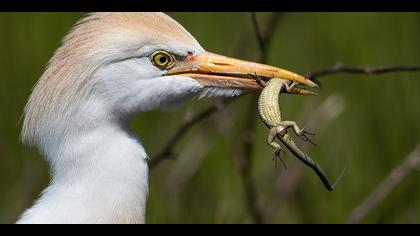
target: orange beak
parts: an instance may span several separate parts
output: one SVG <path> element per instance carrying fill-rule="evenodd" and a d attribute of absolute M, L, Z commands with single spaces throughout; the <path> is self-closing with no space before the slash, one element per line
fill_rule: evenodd
<path fill-rule="evenodd" d="M 195 79 L 204 86 L 217 87 L 237 88 L 244 90 L 260 90 L 262 88 L 251 75 L 256 75 L 264 78 L 280 78 L 297 82 L 304 85 L 317 88 L 318 85 L 305 77 L 283 69 L 267 65 L 246 61 L 236 59 L 207 52 L 195 56 L 191 55 L 187 56 L 185 60 L 168 71 L 168 75 L 177 75 L 186 76 Z M 314 94 L 307 90 L 301 88 L 292 92 L 296 94 L 309 95 Z"/>

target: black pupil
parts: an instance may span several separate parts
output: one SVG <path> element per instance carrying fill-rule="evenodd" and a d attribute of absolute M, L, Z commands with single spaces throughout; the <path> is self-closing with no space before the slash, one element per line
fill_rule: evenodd
<path fill-rule="evenodd" d="M 167 58 L 165 56 L 161 56 L 159 59 L 160 63 L 162 63 L 162 64 L 167 62 Z"/>

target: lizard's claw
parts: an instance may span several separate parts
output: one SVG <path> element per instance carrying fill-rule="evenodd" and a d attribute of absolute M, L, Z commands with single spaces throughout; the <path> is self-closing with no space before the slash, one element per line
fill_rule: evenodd
<path fill-rule="evenodd" d="M 264 88 L 266 85 L 265 81 L 263 81 L 260 77 L 260 75 L 259 77 L 256 73 L 254 74 L 247 74 L 254 78 L 259 85 Z"/>
<path fill-rule="evenodd" d="M 311 129 L 307 128 L 302 128 L 300 132 L 301 132 L 302 135 L 308 134 L 309 135 L 315 135 L 315 133 L 313 133 L 312 134 Z"/>
<path fill-rule="evenodd" d="M 286 156 L 286 152 L 282 149 L 280 148 L 276 148 L 273 153 L 273 156 L 272 160 L 275 160 L 275 167 L 277 167 L 277 160 L 279 159 L 282 163 L 285 169 L 287 169 L 287 167 L 285 163 L 281 157 L 280 155 L 282 151 Z"/>
<path fill-rule="evenodd" d="M 312 133 L 310 129 L 306 128 L 302 128 L 300 132 L 299 136 L 303 141 L 308 142 L 314 145 L 315 146 L 317 146 L 316 142 L 315 144 L 311 139 L 309 139 L 307 135 L 314 135 L 316 134 Z"/>

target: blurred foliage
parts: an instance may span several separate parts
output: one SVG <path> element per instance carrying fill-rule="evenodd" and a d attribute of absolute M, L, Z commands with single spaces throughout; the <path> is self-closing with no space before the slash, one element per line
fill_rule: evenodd
<path fill-rule="evenodd" d="M 340 74 L 321 78 L 323 88 L 317 97 L 284 96 L 281 102 L 284 118 L 309 122 L 313 113 L 332 93 L 342 98 L 345 106 L 343 112 L 322 130 L 315 129 L 317 147 L 309 147 L 306 151 L 324 167 L 330 177 L 336 176 L 346 162 L 348 169 L 342 181 L 334 192 L 327 192 L 312 171 L 289 155 L 286 170 L 280 165 L 276 169 L 271 159 L 271 149 L 265 142 L 268 129 L 258 121 L 252 158 L 252 177 L 268 223 L 344 223 L 352 209 L 397 165 L 401 162 L 420 140 L 420 73 L 391 73 L 374 76 Z M 238 169 L 247 104 L 254 101 L 248 96 L 243 96 L 224 111 L 212 116 L 192 129 L 176 148 L 177 160 L 167 160 L 151 171 L 147 223 L 253 223 L 252 218 L 248 210 Z M 0 223 L 13 223 L 25 208 L 29 207 L 49 181 L 48 167 L 36 150 L 25 147 L 19 142 L 20 120 L 26 100 L 49 59 L 65 34 L 83 13 L 0 13 L 0 70 L 1 74 L 0 85 Z M 420 64 L 420 13 L 284 13 L 269 46 L 269 63 L 303 74 L 341 62 L 347 65 L 368 66 L 392 64 Z M 249 60 L 257 60 L 258 49 L 248 13 L 168 13 L 193 34 L 205 49 L 217 53 Z M 369 223 L 420 223 L 420 172 L 409 176 L 376 208 L 372 210 L 364 222 Z M 135 120 L 133 127 L 141 136 L 151 157 L 156 154 L 183 120 L 187 112 L 198 111 L 213 101 L 192 101 L 173 113 L 159 111 L 142 114 Z M 262 29 L 270 13 L 257 13 Z"/>

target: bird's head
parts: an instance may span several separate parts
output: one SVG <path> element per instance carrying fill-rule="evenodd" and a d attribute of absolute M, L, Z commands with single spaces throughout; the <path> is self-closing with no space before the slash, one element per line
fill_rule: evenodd
<path fill-rule="evenodd" d="M 275 67 L 235 59 L 206 52 L 189 32 L 174 20 L 162 13 L 95 13 L 88 16 L 76 24 L 74 28 L 65 38 L 62 45 L 56 52 L 34 90 L 25 109 L 25 118 L 22 136 L 25 141 L 35 142 L 45 135 L 44 131 L 58 124 L 62 127 L 72 127 L 79 121 L 83 120 L 82 125 L 95 125 L 104 120 L 121 120 L 140 112 L 166 107 L 192 97 L 233 96 L 245 91 L 261 89 L 249 73 L 265 77 L 279 77 L 313 87 L 317 85 L 297 74 Z"/>

